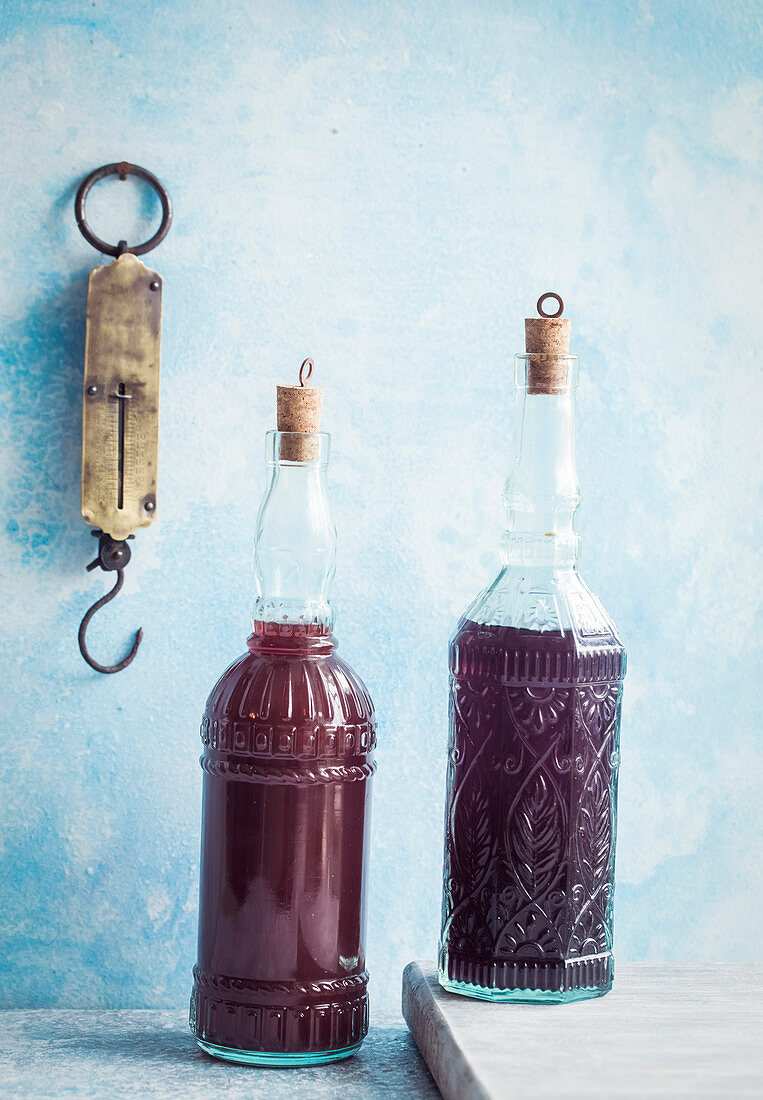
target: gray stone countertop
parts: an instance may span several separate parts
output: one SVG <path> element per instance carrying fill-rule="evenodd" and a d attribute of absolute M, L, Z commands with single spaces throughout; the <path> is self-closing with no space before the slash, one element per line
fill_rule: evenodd
<path fill-rule="evenodd" d="M 403 1012 L 445 1100 L 602 1100 L 651 1098 L 725 1100 L 738 1097 L 763 1098 L 763 1010 L 760 1004 L 763 967 L 751 964 L 622 964 L 617 966 L 613 991 L 601 998 L 560 1005 L 521 1003 L 493 1003 L 448 993 L 439 986 L 434 963 L 413 963 L 406 968 L 403 980 Z"/>
<path fill-rule="evenodd" d="M 174 1097 L 235 1100 L 240 1097 L 299 1100 L 373 1100 L 378 1097 L 429 1100 L 440 1095 L 402 1018 L 395 1014 L 373 1014 L 370 1032 L 358 1055 L 331 1065 L 293 1069 L 267 1069 L 230 1065 L 201 1053 L 189 1031 L 185 1010 L 39 1010 L 3 1010 L 0 1014 L 0 1095 L 6 1100 L 27 1097 L 43 1100 L 61 1097 L 117 1098 Z"/>

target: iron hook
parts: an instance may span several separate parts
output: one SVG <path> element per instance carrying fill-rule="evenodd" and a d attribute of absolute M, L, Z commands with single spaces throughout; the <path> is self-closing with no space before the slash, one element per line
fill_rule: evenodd
<path fill-rule="evenodd" d="M 130 559 L 130 549 L 124 540 L 114 540 L 108 535 L 99 531 L 95 531 L 91 534 L 99 536 L 99 556 L 86 567 L 91 570 L 99 566 L 107 571 L 116 571 L 117 578 L 112 590 L 96 601 L 85 614 L 81 622 L 78 633 L 78 641 L 81 654 L 90 667 L 101 673 L 108 674 L 119 672 L 128 666 L 136 655 L 143 637 L 142 627 L 138 629 L 131 649 L 124 659 L 115 665 L 103 665 L 93 659 L 88 651 L 85 638 L 88 625 L 94 615 L 100 608 L 113 600 L 119 592 L 123 583 L 123 569 Z"/>

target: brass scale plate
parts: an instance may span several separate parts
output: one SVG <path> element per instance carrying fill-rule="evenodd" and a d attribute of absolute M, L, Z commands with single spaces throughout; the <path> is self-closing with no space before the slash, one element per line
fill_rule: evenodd
<path fill-rule="evenodd" d="M 109 264 L 92 270 L 89 279 L 83 401 L 82 516 L 87 522 L 120 541 L 153 522 L 156 516 L 161 305 L 162 283 L 160 276 L 145 266 L 136 256 L 126 252 Z"/>

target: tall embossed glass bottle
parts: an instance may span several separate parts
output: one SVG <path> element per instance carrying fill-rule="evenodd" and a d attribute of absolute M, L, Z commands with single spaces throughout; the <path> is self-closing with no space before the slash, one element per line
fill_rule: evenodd
<path fill-rule="evenodd" d="M 613 984 L 613 904 L 620 710 L 625 654 L 614 624 L 577 572 L 579 541 L 572 523 L 580 498 L 574 459 L 574 400 L 578 360 L 569 354 L 569 323 L 558 295 L 544 295 L 538 302 L 539 317 L 526 320 L 526 355 L 517 356 L 513 467 L 504 494 L 508 518 L 499 576 L 474 601 L 459 623 L 450 645 L 450 729 L 446 803 L 443 909 L 439 962 L 440 983 L 453 992 L 496 1001 L 565 1001 L 603 995 Z M 548 317 L 542 306 L 548 297 L 558 300 L 558 313 Z"/>
<path fill-rule="evenodd" d="M 375 729 L 373 704 L 361 680 L 337 654 L 328 590 L 335 571 L 336 532 L 330 513 L 327 489 L 329 435 L 319 432 L 321 390 L 301 387 L 278 387 L 279 429 L 267 434 L 267 486 L 257 523 L 254 564 L 258 590 L 248 651 L 225 671 L 209 695 L 201 727 L 204 778 L 198 956 L 191 1001 L 190 1026 L 202 1049 L 224 1059 L 252 1064 L 290 1066 L 335 1061 L 359 1049 L 368 1028 L 367 972 L 365 968 L 366 868 Z"/>

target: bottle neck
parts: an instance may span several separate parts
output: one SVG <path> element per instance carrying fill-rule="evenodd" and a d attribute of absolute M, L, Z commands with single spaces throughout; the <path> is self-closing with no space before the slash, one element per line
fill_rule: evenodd
<path fill-rule="evenodd" d="M 254 567 L 257 593 L 253 614 L 255 636 L 294 634 L 288 627 L 307 628 L 306 635 L 329 634 L 334 620 L 328 592 L 335 573 L 336 549 L 336 531 L 331 515 L 327 482 L 327 471 L 330 436 L 326 433 L 267 432 L 266 441 L 267 482 L 257 521 L 254 551 Z M 290 455 L 300 455 L 300 461 L 289 459 Z"/>
<path fill-rule="evenodd" d="M 579 552 L 579 538 L 574 530 L 574 515 L 581 500 L 575 465 L 575 393 L 577 382 L 577 361 L 575 357 L 552 357 L 558 361 L 554 392 L 538 392 L 538 386 L 533 384 L 533 359 L 529 356 L 517 356 L 513 466 L 504 491 L 504 500 L 507 512 L 507 527 L 502 546 L 502 559 L 507 566 L 552 568 L 556 570 L 576 569 Z"/>

